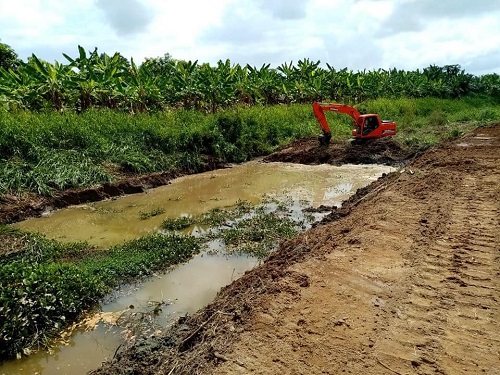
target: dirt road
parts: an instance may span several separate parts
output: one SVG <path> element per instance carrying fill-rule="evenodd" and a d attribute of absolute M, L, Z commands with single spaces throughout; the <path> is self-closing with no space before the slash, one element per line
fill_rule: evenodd
<path fill-rule="evenodd" d="M 119 353 L 113 362 L 100 369 L 100 373 L 233 374 L 361 374 L 454 374 L 477 373 L 500 374 L 500 126 L 479 129 L 472 134 L 430 151 L 411 162 L 402 171 L 380 180 L 330 216 L 333 221 L 319 226 L 286 243 L 262 266 L 250 272 L 223 290 L 211 305 L 174 327 L 169 336 L 142 343 L 128 351 Z"/>

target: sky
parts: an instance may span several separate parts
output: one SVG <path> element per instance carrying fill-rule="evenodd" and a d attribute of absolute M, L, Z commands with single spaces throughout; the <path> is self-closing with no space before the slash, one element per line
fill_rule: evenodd
<path fill-rule="evenodd" d="M 0 0 L 0 42 L 10 45 L 21 59 L 25 60 L 34 53 L 37 57 L 52 62 L 57 61 L 66 63 L 63 52 L 72 57 L 78 57 L 78 44 L 90 51 L 97 50 L 111 54 L 118 52 L 139 64 L 146 58 L 162 57 L 167 53 L 176 59 L 215 64 L 220 60 L 259 67 L 266 63 L 274 67 L 306 58 L 333 66 L 337 69 L 366 70 L 398 68 L 407 70 L 422 69 L 432 64 L 440 66 L 458 64 L 467 72 L 477 75 L 500 72 L 500 0 L 70 0 Z"/>

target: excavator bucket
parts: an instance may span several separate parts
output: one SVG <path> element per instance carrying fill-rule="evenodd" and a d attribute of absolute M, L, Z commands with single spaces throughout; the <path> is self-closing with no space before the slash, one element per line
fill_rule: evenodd
<path fill-rule="evenodd" d="M 330 132 L 322 132 L 324 133 L 320 136 L 318 138 L 320 145 L 324 146 L 328 146 L 330 143 L 331 137 L 332 137 Z"/>

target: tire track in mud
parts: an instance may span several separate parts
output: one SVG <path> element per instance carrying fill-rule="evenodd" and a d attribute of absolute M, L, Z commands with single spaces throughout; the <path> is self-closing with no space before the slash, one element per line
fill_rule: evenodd
<path fill-rule="evenodd" d="M 397 338 L 397 344 L 386 342 L 385 349 L 381 354 L 391 362 L 401 363 L 401 359 L 409 360 L 414 372 L 420 374 L 438 373 L 445 374 L 458 374 L 468 372 L 499 373 L 500 321 L 499 307 L 500 295 L 500 252 L 498 230 L 500 222 L 500 202 L 493 197 L 500 197 L 499 174 L 492 171 L 490 175 L 470 175 L 465 177 L 458 171 L 452 200 L 436 200 L 436 206 L 425 214 L 433 219 L 421 219 L 421 235 L 411 250 L 414 254 L 408 254 L 415 268 L 413 286 L 401 308 L 405 318 L 403 324 L 395 325 L 391 333 L 392 338 Z M 401 368 L 402 373 L 409 368 Z M 423 252 L 423 256 L 415 254 Z"/>

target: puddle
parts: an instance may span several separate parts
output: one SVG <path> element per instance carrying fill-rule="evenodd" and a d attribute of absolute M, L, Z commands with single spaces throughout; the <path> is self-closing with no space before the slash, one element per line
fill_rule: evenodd
<path fill-rule="evenodd" d="M 310 166 L 281 163 L 263 163 L 255 161 L 228 169 L 209 172 L 177 179 L 169 185 L 154 189 L 146 193 L 121 197 L 114 200 L 70 207 L 40 218 L 33 219 L 13 225 L 25 230 L 38 231 L 49 237 L 65 241 L 85 240 L 102 248 L 157 231 L 164 219 L 184 216 L 197 216 L 215 208 L 230 207 L 240 200 L 260 204 L 266 195 L 277 199 L 293 197 L 292 215 L 299 215 L 297 201 L 306 202 L 309 206 L 338 205 L 354 193 L 357 189 L 365 186 L 382 174 L 395 170 L 391 167 L 374 165 L 348 165 L 337 167 L 328 165 Z M 130 338 L 139 333 L 149 335 L 155 334 L 156 329 L 162 330 L 180 316 L 196 311 L 210 302 L 221 288 L 258 264 L 257 258 L 241 255 L 228 255 L 204 253 L 162 275 L 155 276 L 137 285 L 123 286 L 113 297 L 112 301 L 101 305 L 101 317 L 105 317 L 111 324 L 97 323 L 95 330 L 86 331 L 82 328 L 77 329 L 69 338 L 67 345 L 55 347 L 52 353 L 42 351 L 21 359 L 0 364 L 0 375 L 55 374 L 83 374 L 98 367 L 102 361 L 112 357 L 119 346 L 125 342 L 124 337 Z M 160 214 L 146 219 L 140 219 L 143 214 L 155 211 Z M 140 326 L 141 322 L 147 321 L 148 330 L 144 331 Z"/>

